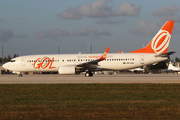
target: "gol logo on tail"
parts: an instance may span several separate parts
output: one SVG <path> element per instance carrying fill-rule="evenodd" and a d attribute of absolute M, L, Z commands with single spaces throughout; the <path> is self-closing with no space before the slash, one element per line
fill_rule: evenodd
<path fill-rule="evenodd" d="M 49 69 L 52 69 L 57 67 L 52 67 L 53 61 L 54 61 L 54 57 L 53 56 L 52 61 L 50 58 L 46 57 L 42 58 L 43 59 L 39 58 L 34 62 L 33 67 L 36 69 L 40 69 L 40 68 L 44 69 L 48 67 L 49 65 Z M 38 62 L 37 64 L 38 60 L 42 61 L 39 63 Z M 49 62 L 44 62 L 47 61 Z"/>
<path fill-rule="evenodd" d="M 163 50 L 166 50 L 168 48 L 170 37 L 171 36 L 168 31 L 162 30 L 161 30 L 159 34 L 156 35 L 152 41 L 151 45 L 152 49 L 156 52 L 154 53 L 160 53 L 165 51 Z"/>

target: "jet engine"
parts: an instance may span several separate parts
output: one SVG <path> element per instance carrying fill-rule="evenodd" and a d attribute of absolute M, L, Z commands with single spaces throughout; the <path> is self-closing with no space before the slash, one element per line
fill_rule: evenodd
<path fill-rule="evenodd" d="M 76 67 L 74 66 L 60 66 L 58 69 L 58 73 L 61 75 L 69 75 L 72 74 L 70 75 L 80 74 L 76 71 Z"/>

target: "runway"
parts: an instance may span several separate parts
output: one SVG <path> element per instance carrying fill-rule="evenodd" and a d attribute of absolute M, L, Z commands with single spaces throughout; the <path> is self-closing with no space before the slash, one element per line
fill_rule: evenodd
<path fill-rule="evenodd" d="M 18 75 L 0 75 L 0 84 L 54 84 L 69 83 L 73 83 L 71 84 L 78 83 L 180 83 L 180 74 L 125 74 L 107 75 L 103 74 L 99 75 L 95 75 L 92 77 L 86 77 L 83 75 L 62 75 L 52 74 L 49 74 L 45 75 L 23 75 L 23 77 L 18 77 Z"/>

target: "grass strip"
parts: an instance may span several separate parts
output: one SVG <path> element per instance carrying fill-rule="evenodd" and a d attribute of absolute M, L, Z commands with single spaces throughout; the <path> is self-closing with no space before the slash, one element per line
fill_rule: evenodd
<path fill-rule="evenodd" d="M 180 119 L 180 84 L 0 84 L 0 119 L 80 119 L 78 120 L 85 119 L 139 119 L 137 120 L 146 119 Z"/>

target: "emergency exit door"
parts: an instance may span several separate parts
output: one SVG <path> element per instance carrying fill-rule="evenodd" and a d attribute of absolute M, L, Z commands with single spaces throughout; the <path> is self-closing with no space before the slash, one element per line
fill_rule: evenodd
<path fill-rule="evenodd" d="M 144 64 L 144 55 L 140 55 L 140 64 Z"/>
<path fill-rule="evenodd" d="M 25 58 L 21 58 L 21 65 L 24 66 L 26 65 L 26 59 Z"/>

